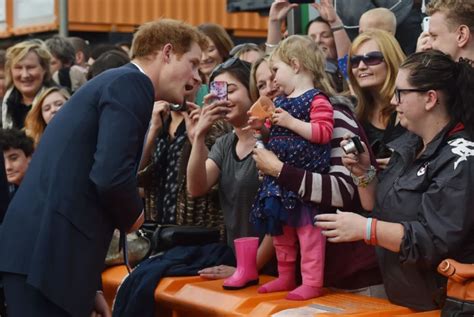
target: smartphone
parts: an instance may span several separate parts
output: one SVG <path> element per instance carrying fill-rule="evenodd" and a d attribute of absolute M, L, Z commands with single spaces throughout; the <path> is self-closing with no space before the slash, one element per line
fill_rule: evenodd
<path fill-rule="evenodd" d="M 300 4 L 307 3 L 313 3 L 316 1 L 314 0 L 289 0 L 290 3 L 296 3 Z"/>
<path fill-rule="evenodd" d="M 371 146 L 372 150 L 374 154 L 377 159 L 386 158 L 392 157 L 391 156 L 393 151 L 387 146 L 386 146 L 384 142 L 380 140 L 376 140 Z"/>
<path fill-rule="evenodd" d="M 422 31 L 425 32 L 429 32 L 429 25 L 430 17 L 424 17 L 422 23 Z"/>
<path fill-rule="evenodd" d="M 227 100 L 227 82 L 223 81 L 214 81 L 210 83 L 210 93 L 214 94 L 219 101 L 226 100 Z"/>

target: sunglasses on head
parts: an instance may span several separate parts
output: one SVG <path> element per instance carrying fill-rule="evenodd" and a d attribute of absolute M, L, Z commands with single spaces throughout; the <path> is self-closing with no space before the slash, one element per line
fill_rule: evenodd
<path fill-rule="evenodd" d="M 245 67 L 249 72 L 251 68 L 251 64 L 245 61 L 243 61 L 238 58 L 233 57 L 231 58 L 230 58 L 224 62 L 216 66 L 211 73 L 210 77 L 208 78 L 213 78 L 219 73 L 223 70 L 229 69 L 235 67 Z"/>
<path fill-rule="evenodd" d="M 231 50 L 230 49 L 229 55 L 233 57 L 237 57 L 241 54 L 245 52 L 252 51 L 260 51 L 260 49 L 258 45 L 254 43 L 245 43 L 234 46 Z"/>
<path fill-rule="evenodd" d="M 382 53 L 378 51 L 373 51 L 375 52 L 370 52 L 364 55 L 353 55 L 350 60 L 351 62 L 351 67 L 354 68 L 358 68 L 359 65 L 361 61 L 363 61 L 365 65 L 370 66 L 378 65 L 382 63 L 384 61 L 384 57 Z"/>

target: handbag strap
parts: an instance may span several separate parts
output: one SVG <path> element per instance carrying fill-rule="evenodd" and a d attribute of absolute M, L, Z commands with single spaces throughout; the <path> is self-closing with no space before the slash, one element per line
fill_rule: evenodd
<path fill-rule="evenodd" d="M 126 234 L 124 231 L 120 231 L 119 246 L 119 250 L 123 248 L 124 263 L 127 269 L 128 273 L 131 273 L 131 267 L 129 262 L 128 253 L 128 246 L 127 241 Z"/>

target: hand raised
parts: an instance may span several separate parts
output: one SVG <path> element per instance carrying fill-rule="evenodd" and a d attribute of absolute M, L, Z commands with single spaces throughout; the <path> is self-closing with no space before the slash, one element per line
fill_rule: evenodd
<path fill-rule="evenodd" d="M 292 4 L 287 1 L 289 0 L 275 0 L 272 4 L 270 8 L 269 15 L 269 19 L 272 21 L 278 21 L 280 22 L 284 20 L 288 14 L 288 13 L 291 9 L 295 8 L 299 5 L 297 4 Z"/>

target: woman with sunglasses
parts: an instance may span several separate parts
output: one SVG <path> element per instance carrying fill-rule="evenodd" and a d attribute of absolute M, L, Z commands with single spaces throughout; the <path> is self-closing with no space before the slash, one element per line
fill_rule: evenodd
<path fill-rule="evenodd" d="M 395 107 L 389 102 L 393 96 L 395 87 L 395 81 L 399 66 L 405 57 L 396 39 L 388 32 L 377 30 L 372 30 L 359 35 L 352 44 L 349 54 L 349 80 L 353 91 L 358 100 L 356 111 L 357 117 L 363 126 L 380 167 L 384 168 L 388 162 L 391 152 L 387 147 L 387 144 L 403 134 L 405 129 L 399 125 Z"/>
<path fill-rule="evenodd" d="M 254 236 L 258 235 L 249 221 L 249 213 L 259 186 L 258 173 L 254 162 L 251 156 L 256 141 L 252 130 L 246 129 L 248 118 L 247 112 L 252 104 L 249 91 L 250 64 L 235 58 L 231 58 L 217 67 L 210 76 L 211 81 L 226 81 L 228 91 L 227 100 L 216 100 L 216 96 L 210 94 L 205 97 L 205 104 L 194 129 L 194 138 L 192 142 L 192 148 L 187 169 L 187 187 L 191 196 L 201 196 L 210 191 L 213 186 L 218 185 L 219 200 L 224 217 L 228 245 L 234 249 L 234 240 L 237 238 Z M 219 120 L 225 120 L 232 125 L 233 131 L 219 138 L 209 152 L 205 145 L 204 139 L 212 124 Z M 226 266 L 205 268 L 199 272 L 201 276 L 208 278 L 226 278 L 234 273 L 235 268 Z M 257 268 L 262 269 L 272 256 L 271 240 L 269 244 L 262 241 L 257 258 Z M 240 286 L 244 287 L 247 281 L 242 278 Z"/>
<path fill-rule="evenodd" d="M 346 212 L 317 215 L 317 223 L 323 230 L 329 241 L 336 242 L 363 240 L 367 243 L 375 246 L 388 297 L 392 302 L 418 310 L 428 310 L 439 309 L 446 294 L 446 279 L 435 272 L 438 265 L 444 258 L 451 258 L 464 263 L 474 263 L 474 218 L 471 213 L 474 200 L 474 111 L 472 104 L 474 97 L 474 71 L 466 61 L 456 62 L 439 51 L 429 51 L 411 55 L 402 64 L 396 80 L 397 92 L 391 101 L 399 115 L 401 125 L 411 132 L 402 137 L 403 142 L 398 142 L 387 168 L 377 180 L 367 152 L 343 156 L 343 163 L 350 170 L 359 186 L 358 191 L 365 209 L 373 211 L 370 219 L 354 213 Z M 347 139 L 340 144 L 347 144 Z"/>

